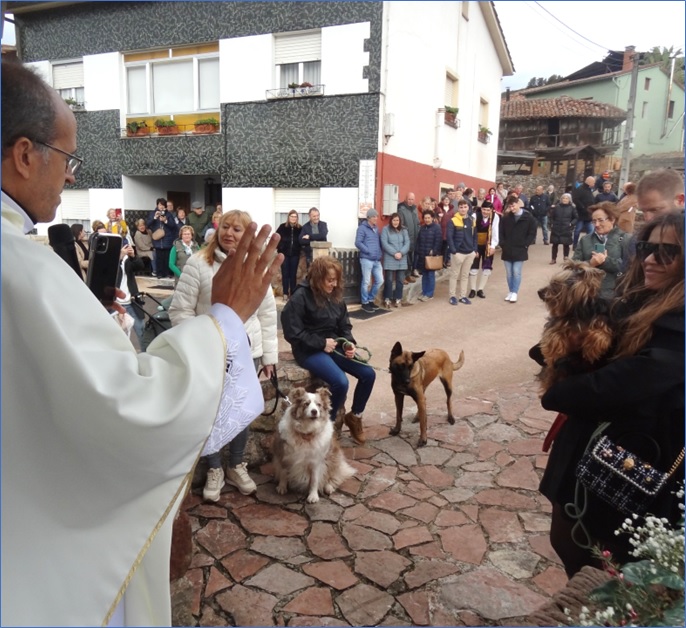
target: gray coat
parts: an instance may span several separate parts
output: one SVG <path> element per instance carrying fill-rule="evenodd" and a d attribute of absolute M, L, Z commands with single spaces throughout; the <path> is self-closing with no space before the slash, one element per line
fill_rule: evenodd
<path fill-rule="evenodd" d="M 414 251 L 420 226 L 419 219 L 416 206 L 409 207 L 403 203 L 400 203 L 397 208 L 397 213 L 399 214 L 401 221 L 401 225 L 407 229 L 410 240 L 410 252 Z"/>
<path fill-rule="evenodd" d="M 605 243 L 607 258 L 605 262 L 596 268 L 605 271 L 605 276 L 601 285 L 601 297 L 612 298 L 614 294 L 616 281 L 626 268 L 630 252 L 631 241 L 633 236 L 625 233 L 615 226 L 607 235 Z M 594 245 L 601 242 L 599 235 L 595 232 L 583 236 L 579 241 L 573 256 L 574 261 L 589 262 L 592 256 Z"/>
<path fill-rule="evenodd" d="M 407 254 L 410 248 L 410 241 L 407 229 L 402 227 L 398 230 L 393 229 L 389 224 L 381 231 L 381 243 L 383 251 L 383 264 L 384 270 L 392 271 L 399 270 L 406 270 L 408 266 Z M 394 258 L 394 254 L 400 252 L 404 256 L 399 260 Z"/>

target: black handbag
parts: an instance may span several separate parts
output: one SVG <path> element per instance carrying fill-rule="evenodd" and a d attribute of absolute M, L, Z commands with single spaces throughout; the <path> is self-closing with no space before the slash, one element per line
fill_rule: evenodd
<path fill-rule="evenodd" d="M 579 481 L 588 491 L 609 504 L 623 514 L 630 514 L 644 515 L 652 502 L 684 459 L 683 449 L 668 472 L 657 470 L 653 466 L 614 442 L 606 436 L 602 436 L 588 449 L 577 465 L 576 474 Z"/>

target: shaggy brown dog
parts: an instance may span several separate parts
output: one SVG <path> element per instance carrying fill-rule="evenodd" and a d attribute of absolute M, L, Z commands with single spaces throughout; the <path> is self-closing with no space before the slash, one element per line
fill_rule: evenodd
<path fill-rule="evenodd" d="M 544 301 L 549 313 L 539 345 L 531 350 L 531 356 L 544 366 L 538 376 L 543 394 L 555 383 L 572 373 L 584 372 L 598 367 L 607 355 L 613 343 L 613 331 L 609 323 L 607 300 L 600 297 L 600 288 L 605 272 L 584 262 L 570 261 L 564 263 L 561 270 L 551 278 L 549 285 L 539 290 L 538 295 Z M 541 355 L 535 355 L 538 347 Z"/>
<path fill-rule="evenodd" d="M 279 421 L 273 444 L 273 462 L 275 479 L 278 484 L 276 489 L 279 494 L 285 494 L 289 487 L 297 491 L 307 493 L 307 503 L 318 503 L 320 493 L 329 495 L 356 471 L 348 464 L 335 436 L 333 425 L 329 417 L 330 411 L 330 392 L 328 388 L 321 387 L 314 393 L 309 393 L 303 388 L 294 388 L 290 396 L 291 404 Z"/>
<path fill-rule="evenodd" d="M 427 420 L 425 390 L 432 381 L 438 376 L 444 387 L 447 397 L 448 422 L 453 425 L 455 421 L 451 408 L 452 384 L 453 372 L 458 370 L 464 365 L 464 354 L 462 350 L 457 363 L 453 363 L 448 354 L 439 348 L 420 352 L 403 351 L 401 343 L 397 341 L 391 352 L 389 369 L 391 374 L 391 385 L 395 396 L 396 412 L 396 425 L 388 432 L 392 435 L 397 435 L 401 428 L 404 398 L 405 395 L 409 396 L 417 403 L 418 411 L 415 421 L 420 423 L 420 434 L 418 446 L 424 446 L 427 442 Z"/>

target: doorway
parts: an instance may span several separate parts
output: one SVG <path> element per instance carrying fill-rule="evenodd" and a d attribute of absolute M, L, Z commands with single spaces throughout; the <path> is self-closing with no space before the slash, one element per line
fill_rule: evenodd
<path fill-rule="evenodd" d="M 190 211 L 191 199 L 190 193 L 184 192 L 167 191 L 167 200 L 172 202 L 176 211 L 180 207 L 185 209 L 187 216 Z"/>

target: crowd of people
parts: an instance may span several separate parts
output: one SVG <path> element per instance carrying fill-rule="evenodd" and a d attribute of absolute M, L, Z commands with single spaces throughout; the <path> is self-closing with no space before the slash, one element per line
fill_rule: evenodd
<path fill-rule="evenodd" d="M 132 247 L 128 226 L 114 210 L 92 230 L 124 236 L 121 281 L 110 313 L 88 290 L 83 280 L 47 248 L 25 237 L 37 224 L 53 222 L 64 184 L 74 184 L 82 161 L 77 156 L 76 117 L 54 89 L 21 63 L 2 60 L 2 252 L 2 286 L 3 361 L 13 366 L 2 370 L 3 617 L 9 625 L 171 625 L 169 570 L 172 518 L 189 486 L 198 455 L 209 458 L 204 498 L 215 502 L 226 480 L 247 495 L 255 490 L 243 460 L 248 425 L 265 407 L 256 370 L 271 374 L 276 367 L 276 305 L 271 284 L 286 256 L 296 257 L 296 239 L 308 257 L 306 279 L 294 288 L 292 273 L 284 273 L 283 331 L 298 363 L 326 382 L 332 391 L 332 421 L 346 402 L 349 374 L 357 379 L 350 410 L 342 417 L 356 443 L 364 444 L 363 414 L 375 383 L 375 370 L 355 358 L 356 343 L 342 292 L 342 265 L 330 256 L 313 257 L 310 242 L 327 238 L 327 228 L 314 207 L 302 228 L 292 213 L 271 239 L 269 226 L 258 230 L 247 213 L 193 205 L 191 215 L 174 209 L 161 197 L 145 222 L 136 224 Z M 588 179 L 568 196 L 536 189 L 531 202 L 520 184 L 506 192 L 504 184 L 476 192 L 459 186 L 439 202 L 423 198 L 421 222 L 411 193 L 392 215 L 387 236 L 379 233 L 377 212 L 369 209 L 356 234 L 365 276 L 375 284 L 362 287 L 363 307 L 371 305 L 387 271 L 389 302 L 397 302 L 398 288 L 434 271 L 432 257 L 451 270 L 451 304 L 469 304 L 474 296 L 484 298 L 495 252 L 500 247 L 508 284 L 507 302 L 516 303 L 523 264 L 541 226 L 543 242 L 574 247 L 574 256 L 606 272 L 605 294 L 616 330 L 616 343 L 602 367 L 565 376 L 542 396 L 543 407 L 566 416 L 554 441 L 540 490 L 552 503 L 551 542 L 570 576 L 586 564 L 598 563 L 591 545 L 612 549 L 620 561 L 631 560 L 628 542 L 613 535 L 621 516 L 613 504 L 595 501 L 570 514 L 569 503 L 577 506 L 575 468 L 600 424 L 608 422 L 607 434 L 665 472 L 678 460 L 684 444 L 684 181 L 677 172 L 659 171 L 647 175 L 615 202 L 605 180 Z M 111 320 L 135 314 L 134 262 L 152 258 L 157 276 L 178 276 L 170 311 L 174 325 L 140 354 Z M 674 490 L 664 490 L 651 505 L 654 513 L 676 523 L 681 514 Z M 82 276 L 88 247 L 82 225 L 72 228 Z M 621 230 L 622 215 L 642 212 L 643 224 L 636 233 Z M 591 542 L 579 545 L 573 531 L 580 518 Z M 422 277 L 423 301 L 433 297 L 434 276 Z M 218 453 L 229 445 L 229 471 L 223 471 Z M 672 477 L 683 481 L 683 462 Z M 635 193 L 636 203 L 621 202 Z"/>

